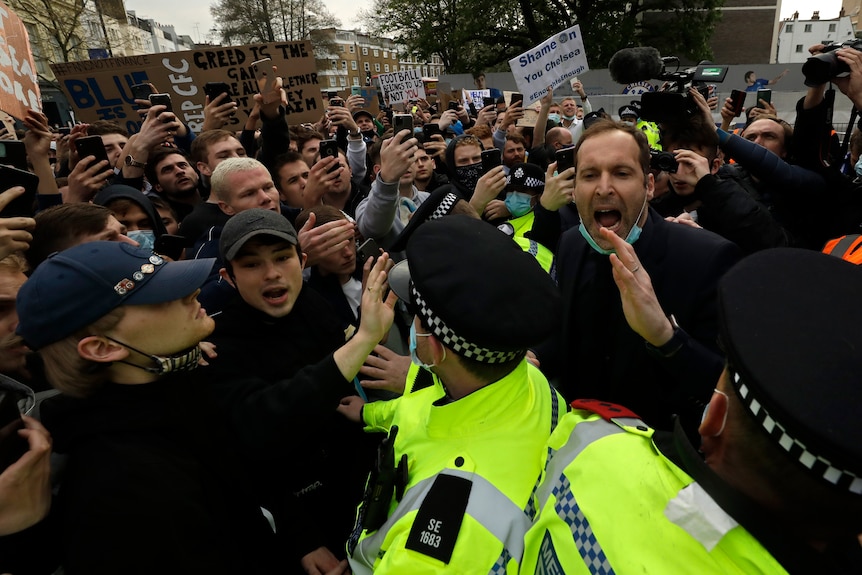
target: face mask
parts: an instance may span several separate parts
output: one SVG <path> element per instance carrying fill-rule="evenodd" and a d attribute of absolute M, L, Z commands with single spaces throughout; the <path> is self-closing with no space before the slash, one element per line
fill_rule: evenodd
<path fill-rule="evenodd" d="M 548 119 L 553 122 L 557 124 L 559 124 L 561 120 L 561 115 L 558 113 L 552 113 L 548 115 Z"/>
<path fill-rule="evenodd" d="M 574 115 L 570 116 L 566 115 L 563 115 L 562 118 L 568 121 L 571 121 L 575 119 L 577 117 Z"/>
<path fill-rule="evenodd" d="M 415 322 L 411 324 L 409 334 L 409 350 L 412 363 L 422 368 L 429 370 L 437 364 L 424 364 L 418 357 L 416 349 L 417 345 L 417 336 L 427 337 L 433 334 L 428 333 L 417 334 L 415 327 Z"/>
<path fill-rule="evenodd" d="M 481 162 L 477 162 L 477 163 L 455 168 L 457 180 L 459 182 L 472 192 L 474 191 L 479 178 L 482 176 L 482 166 Z"/>
<path fill-rule="evenodd" d="M 120 361 L 120 362 L 160 376 L 174 372 L 184 372 L 193 370 L 198 367 L 202 354 L 200 347 L 197 345 L 172 355 L 166 356 L 160 356 L 146 353 L 131 346 L 109 337 L 105 337 L 124 347 L 147 357 L 152 361 L 154 365 L 149 367 L 139 365 L 126 361 Z"/>
<path fill-rule="evenodd" d="M 642 228 L 638 223 L 640 220 L 647 205 L 647 198 L 645 194 L 644 202 L 633 226 L 625 239 L 626 243 L 633 245 L 639 238 L 642 232 Z M 590 246 L 597 252 L 604 255 L 609 255 L 615 251 L 613 250 L 608 250 L 599 246 L 589 233 L 582 222 L 579 226 L 579 231 Z"/>
<path fill-rule="evenodd" d="M 857 175 L 862 176 L 862 157 L 860 157 L 860 158 L 856 163 L 854 168 L 855 172 Z"/>
<path fill-rule="evenodd" d="M 635 122 L 634 121 L 626 120 L 621 120 L 621 123 L 625 125 L 633 127 L 635 126 Z"/>
<path fill-rule="evenodd" d="M 153 251 L 155 238 L 153 230 L 134 230 L 126 233 L 127 237 L 139 243 L 141 248 Z"/>
<path fill-rule="evenodd" d="M 511 192 L 506 195 L 504 202 L 506 207 L 513 217 L 519 217 L 528 213 L 532 208 L 532 196 L 519 192 Z"/>

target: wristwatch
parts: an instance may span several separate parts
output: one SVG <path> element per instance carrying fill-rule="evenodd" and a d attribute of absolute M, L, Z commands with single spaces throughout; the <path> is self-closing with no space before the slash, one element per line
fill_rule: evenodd
<path fill-rule="evenodd" d="M 670 340 L 661 346 L 654 346 L 647 342 L 645 344 L 648 350 L 661 357 L 668 358 L 676 354 L 685 344 L 684 333 L 678 324 L 672 313 L 668 318 L 673 328 L 673 334 Z"/>
<path fill-rule="evenodd" d="M 134 160 L 130 154 L 125 157 L 125 165 L 128 166 L 138 168 L 145 168 L 146 164 L 145 162 L 141 162 Z"/>

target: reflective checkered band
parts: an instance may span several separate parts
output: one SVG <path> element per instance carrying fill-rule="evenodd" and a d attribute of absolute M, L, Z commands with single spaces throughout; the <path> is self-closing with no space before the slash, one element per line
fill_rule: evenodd
<path fill-rule="evenodd" d="M 411 281 L 411 290 L 416 308 L 431 332 L 447 347 L 460 356 L 483 363 L 494 364 L 507 362 L 523 356 L 526 350 L 510 351 L 495 351 L 484 348 L 469 342 L 455 333 L 429 308 Z"/>
<path fill-rule="evenodd" d="M 505 575 L 507 572 L 507 566 L 509 562 L 512 558 L 508 550 L 504 547 L 502 551 L 500 556 L 490 570 L 488 575 Z"/>
<path fill-rule="evenodd" d="M 600 575 L 610 575 L 615 573 L 595 536 L 589 523 L 578 505 L 572 492 L 569 480 L 563 473 L 559 478 L 553 490 L 553 495 L 555 499 L 555 510 L 560 518 L 569 525 L 577 548 L 586 566 L 591 574 Z"/>
<path fill-rule="evenodd" d="M 529 243 L 529 250 L 528 252 L 530 255 L 537 256 L 538 252 L 538 243 L 530 238 Z"/>
<path fill-rule="evenodd" d="M 527 176 L 523 181 L 516 182 L 514 185 L 528 189 L 543 188 L 545 183 L 541 180 Z M 512 185 L 512 176 L 511 174 L 506 177 L 506 185 Z"/>
<path fill-rule="evenodd" d="M 447 193 L 446 195 L 434 211 L 428 218 L 429 221 L 438 219 L 450 213 L 453 207 L 460 197 L 453 193 Z"/>
<path fill-rule="evenodd" d="M 750 389 L 741 379 L 738 373 L 733 372 L 733 378 L 743 403 L 756 420 L 763 428 L 788 455 L 799 462 L 815 474 L 832 484 L 856 494 L 862 494 L 862 478 L 848 471 L 836 467 L 828 460 L 811 452 L 801 441 L 795 438 L 777 421 L 773 418 L 753 395 Z"/>

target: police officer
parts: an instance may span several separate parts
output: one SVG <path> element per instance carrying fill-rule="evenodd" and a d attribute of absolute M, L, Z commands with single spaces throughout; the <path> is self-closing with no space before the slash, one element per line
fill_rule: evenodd
<path fill-rule="evenodd" d="M 522 573 L 769 573 L 862 573 L 862 549 L 856 536 L 862 532 L 862 427 L 858 418 L 862 405 L 859 375 L 862 371 L 862 309 L 857 304 L 862 282 L 860 268 L 819 253 L 793 249 L 773 249 L 750 256 L 728 272 L 719 287 L 721 334 L 729 360 L 699 427 L 704 463 L 678 425 L 667 448 L 633 413 L 624 408 L 594 401 L 575 401 L 548 444 L 554 452 L 537 493 L 538 519 L 528 534 Z"/>
<path fill-rule="evenodd" d="M 372 430 L 389 432 L 391 438 L 377 460 L 384 462 L 370 477 L 368 496 L 359 509 L 357 525 L 349 543 L 350 561 L 354 573 L 474 573 L 503 572 L 519 561 L 531 515 L 525 511 L 546 458 L 546 445 L 562 400 L 540 372 L 525 360 L 527 348 L 551 334 L 558 317 L 559 295 L 548 275 L 508 237 L 484 222 L 462 215 L 451 215 L 419 225 L 406 246 L 407 259 L 390 272 L 390 287 L 416 311 L 409 338 L 412 361 L 404 396 L 391 401 L 365 404 L 354 398 L 344 400 L 341 411 Z"/>

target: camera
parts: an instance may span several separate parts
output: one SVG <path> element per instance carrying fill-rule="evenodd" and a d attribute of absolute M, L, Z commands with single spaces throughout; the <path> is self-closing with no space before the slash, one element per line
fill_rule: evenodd
<path fill-rule="evenodd" d="M 663 70 L 656 78 L 667 83 L 659 92 L 648 92 L 641 95 L 641 118 L 659 123 L 684 121 L 699 112 L 698 104 L 688 95 L 688 89 L 693 86 L 702 94 L 705 99 L 709 99 L 709 91 L 707 83 L 724 82 L 729 66 L 714 64 L 703 60 L 698 66 L 680 70 L 679 58 L 675 57 L 662 58 Z M 668 69 L 668 64 L 677 66 L 672 71 Z"/>
<path fill-rule="evenodd" d="M 862 52 L 862 39 L 852 39 L 840 44 L 836 43 L 831 43 L 825 46 L 822 53 L 808 58 L 802 67 L 802 72 L 805 78 L 805 85 L 811 87 L 824 84 L 837 77 L 846 77 L 850 72 L 849 67 L 838 59 L 835 51 L 841 48 L 851 48 Z"/>
<path fill-rule="evenodd" d="M 654 150 L 650 149 L 650 168 L 654 170 L 663 171 L 669 173 L 676 173 L 678 168 L 678 164 L 673 153 L 669 152 Z"/>

